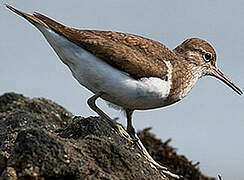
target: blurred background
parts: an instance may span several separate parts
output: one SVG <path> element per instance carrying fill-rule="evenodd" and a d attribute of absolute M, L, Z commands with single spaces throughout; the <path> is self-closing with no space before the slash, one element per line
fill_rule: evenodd
<path fill-rule="evenodd" d="M 138 1 L 128 0 L 85 0 L 79 1 L 73 0 L 67 1 L 51 0 L 21 0 L 15 1 L 5 0 L 1 2 L 0 13 L 0 94 L 8 92 L 17 92 L 29 97 L 45 97 L 57 102 L 76 115 L 86 116 L 97 115 L 87 107 L 86 101 L 92 94 L 77 83 L 66 66 L 62 64 L 41 34 L 31 25 L 5 8 L 2 4 L 7 3 L 27 12 L 37 11 L 69 26 L 84 29 L 110 30 L 131 33 L 147 37 L 161 42 L 172 49 L 186 39 L 192 37 L 198 37 L 206 40 L 214 46 L 218 55 L 217 63 L 221 70 L 236 83 L 240 88 L 244 89 L 244 10 L 244 1 L 240 0 L 232 1 L 211 0 L 199 1 L 168 1 L 156 0 L 152 1 L 142 0 Z M 209 76 L 201 79 L 188 96 L 178 103 L 165 108 L 145 111 L 135 111 L 134 116 L 134 126 L 139 130 L 151 126 L 154 133 L 164 141 L 172 137 L 171 145 L 177 147 L 177 152 L 184 155 L 194 162 L 200 161 L 200 168 L 206 175 L 215 177 L 220 173 L 224 179 L 239 180 L 244 178 L 243 164 L 244 160 L 244 105 L 243 96 L 238 96 L 235 92 L 219 81 Z M 120 117 L 119 122 L 126 125 L 125 118 L 122 113 L 108 107 L 101 99 L 98 105 L 112 117 Z"/>

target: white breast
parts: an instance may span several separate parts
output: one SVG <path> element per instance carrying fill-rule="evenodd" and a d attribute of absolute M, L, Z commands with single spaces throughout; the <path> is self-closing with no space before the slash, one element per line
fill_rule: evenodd
<path fill-rule="evenodd" d="M 136 80 L 132 78 L 127 74 L 109 65 L 100 59 L 96 57 L 87 51 L 78 46 L 51 30 L 43 27 L 38 27 L 52 47 L 58 55 L 63 62 L 69 67 L 73 75 L 78 81 L 81 84 L 94 93 L 101 91 L 106 93 L 102 97 L 102 98 L 112 103 L 124 108 L 137 109 L 150 109 L 163 106 L 165 100 L 170 92 L 171 80 L 171 71 L 169 74 L 168 82 L 156 77 L 143 78 L 139 80 Z M 166 66 L 171 66 L 168 62 Z"/>

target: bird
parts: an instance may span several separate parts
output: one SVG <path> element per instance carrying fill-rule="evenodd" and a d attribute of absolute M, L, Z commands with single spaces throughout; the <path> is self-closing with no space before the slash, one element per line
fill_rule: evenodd
<path fill-rule="evenodd" d="M 5 3 L 6 7 L 24 18 L 32 24 L 40 31 L 56 53 L 62 62 L 67 65 L 75 79 L 83 86 L 95 94 L 87 100 L 89 107 L 97 113 L 101 117 L 107 119 L 111 123 L 112 127 L 116 129 L 116 123 L 96 105 L 96 101 L 99 97 L 111 104 L 119 107 L 125 111 L 127 122 L 127 126 L 126 131 L 146 156 L 158 169 L 162 169 L 164 173 L 168 174 L 175 178 L 179 179 L 181 177 L 169 172 L 167 168 L 162 166 L 155 161 L 148 153 L 138 137 L 132 122 L 132 115 L 135 110 L 145 110 L 163 107 L 173 104 L 183 99 L 190 91 L 200 78 L 207 76 L 212 76 L 222 81 L 240 95 L 243 94 L 242 90 L 226 77 L 217 66 L 216 61 L 216 53 L 213 47 L 207 41 L 197 38 L 189 38 L 176 47 L 175 49 L 171 50 L 161 43 L 141 36 L 119 32 L 109 31 L 78 29 L 72 28 L 59 23 L 52 19 L 35 11 L 32 15 L 23 12 Z"/>

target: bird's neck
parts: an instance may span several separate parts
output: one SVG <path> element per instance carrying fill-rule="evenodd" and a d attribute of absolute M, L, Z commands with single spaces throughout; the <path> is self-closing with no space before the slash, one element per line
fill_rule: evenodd
<path fill-rule="evenodd" d="M 172 73 L 172 81 L 170 93 L 169 98 L 171 99 L 172 103 L 176 101 L 178 101 L 185 97 L 190 91 L 194 85 L 195 85 L 199 78 L 203 77 L 202 76 L 201 72 L 202 72 L 200 68 L 194 64 L 189 63 L 185 63 L 183 59 L 181 63 L 181 61 L 178 61 L 173 64 L 174 70 Z"/>

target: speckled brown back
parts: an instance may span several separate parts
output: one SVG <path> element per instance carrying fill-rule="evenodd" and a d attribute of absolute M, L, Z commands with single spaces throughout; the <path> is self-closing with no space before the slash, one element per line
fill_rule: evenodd
<path fill-rule="evenodd" d="M 158 42 L 145 38 L 135 35 L 128 34 L 116 32 L 107 31 L 89 30 L 79 30 L 67 27 L 60 24 L 40 14 L 35 13 L 35 16 L 41 20 L 56 32 L 64 36 L 69 40 L 81 47 L 85 49 L 106 62 L 111 65 L 127 73 L 133 77 L 137 79 L 144 77 L 159 77 L 165 79 L 168 71 L 167 67 L 163 61 L 173 61 L 176 57 L 175 53 L 162 44 Z"/>
<path fill-rule="evenodd" d="M 168 81 L 168 75 L 171 75 L 171 88 L 169 97 L 165 102 L 165 104 L 170 104 L 182 98 L 181 95 L 186 94 L 196 81 L 196 75 L 197 71 L 195 71 L 197 65 L 188 61 L 185 57 L 178 53 L 186 49 L 186 45 L 194 46 L 199 44 L 197 39 L 191 43 L 190 40 L 185 41 L 174 50 L 170 50 L 165 46 L 159 42 L 155 41 L 135 35 L 123 33 L 107 31 L 89 30 L 80 30 L 67 27 L 45 16 L 38 13 L 31 15 L 22 12 L 10 6 L 7 6 L 8 8 L 27 19 L 30 22 L 36 26 L 39 24 L 51 29 L 57 33 L 63 36 L 80 47 L 88 51 L 97 57 L 114 67 L 128 74 L 135 79 L 139 79 L 145 77 L 158 77 L 164 80 Z M 201 43 L 205 43 L 205 41 L 199 39 Z"/>
<path fill-rule="evenodd" d="M 85 49 L 114 67 L 127 73 L 131 76 L 137 79 L 144 77 L 158 77 L 167 80 L 168 68 L 164 61 L 170 61 L 172 68 L 172 79 L 170 95 L 165 103 L 170 104 L 180 99 L 178 95 L 192 87 L 190 82 L 195 78 L 193 68 L 194 64 L 189 64 L 185 58 L 168 49 L 167 47 L 159 42 L 155 41 L 135 35 L 117 32 L 92 30 L 80 30 L 67 27 L 58 23 L 43 15 L 36 13 L 34 15 L 48 25 L 48 27 L 65 37 L 77 45 Z"/>

